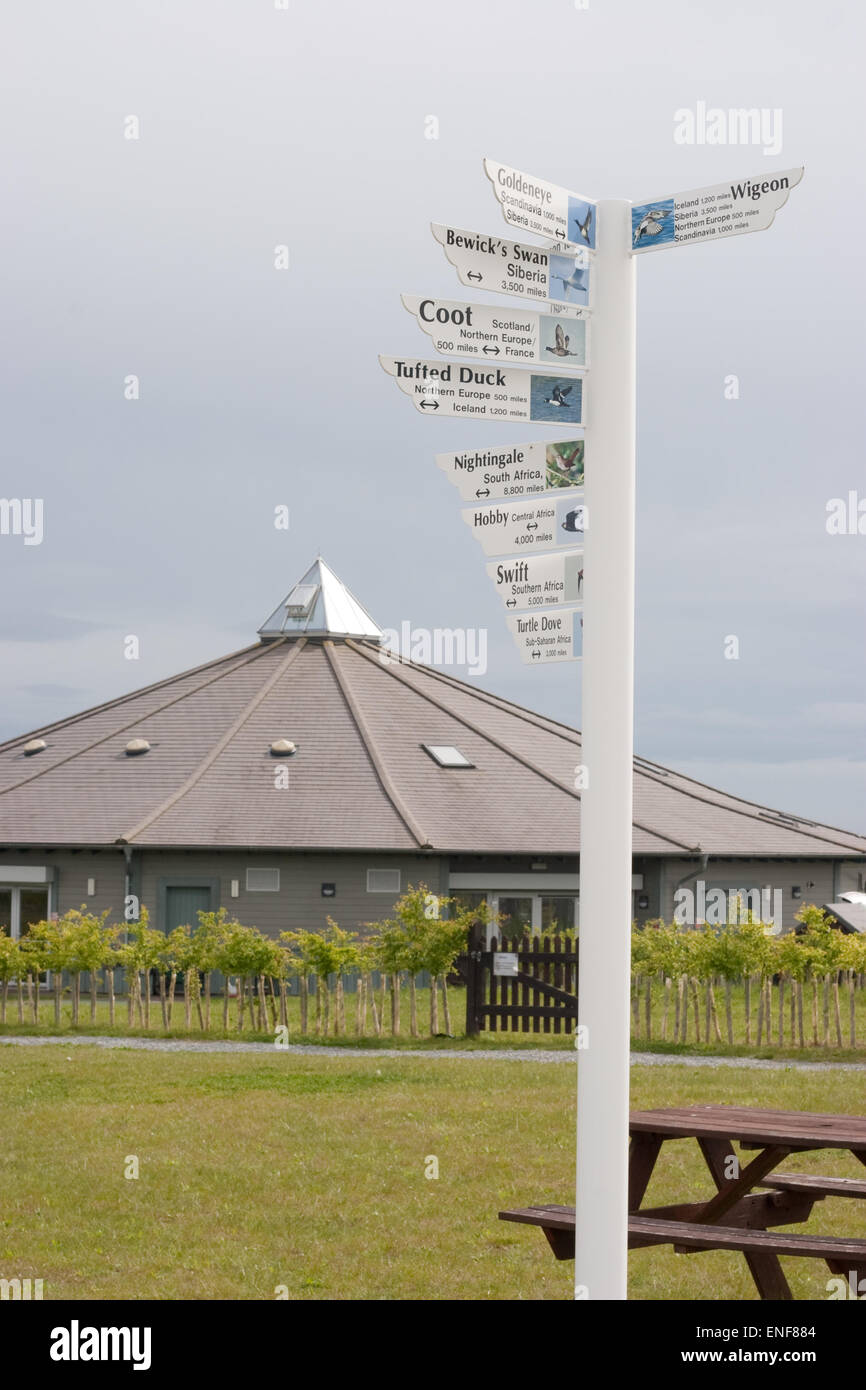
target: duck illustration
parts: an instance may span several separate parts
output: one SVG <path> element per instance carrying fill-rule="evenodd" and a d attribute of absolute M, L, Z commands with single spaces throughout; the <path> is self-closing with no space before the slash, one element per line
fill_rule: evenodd
<path fill-rule="evenodd" d="M 592 213 L 592 208 L 588 207 L 584 221 L 581 223 L 576 214 L 574 219 L 577 230 L 587 245 L 591 244 L 590 237 L 590 233 Z"/>
<path fill-rule="evenodd" d="M 560 357 L 565 357 L 579 354 L 573 351 L 569 351 L 568 345 L 570 341 L 570 337 L 564 334 L 561 324 L 557 323 L 555 326 L 555 345 L 548 345 L 545 350 L 554 354 Z"/>
<path fill-rule="evenodd" d="M 664 229 L 662 224 L 669 215 L 669 209 L 654 208 L 647 212 L 635 229 L 634 236 L 634 246 L 645 236 L 655 236 L 661 233 Z"/>
<path fill-rule="evenodd" d="M 565 399 L 571 391 L 574 383 L 573 382 L 566 385 L 558 384 L 553 387 L 551 396 L 544 399 L 544 403 L 550 405 L 560 407 L 568 407 L 571 403 Z"/>

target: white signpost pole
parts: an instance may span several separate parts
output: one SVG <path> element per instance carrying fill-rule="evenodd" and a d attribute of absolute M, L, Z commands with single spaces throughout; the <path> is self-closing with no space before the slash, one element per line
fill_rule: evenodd
<path fill-rule="evenodd" d="M 598 203 L 598 237 L 594 264 L 593 359 L 588 382 L 586 437 L 587 474 L 585 495 L 589 521 L 584 542 L 585 560 L 582 704 L 584 787 L 582 794 L 580 872 L 579 995 L 575 1298 L 614 1300 L 627 1298 L 627 1226 L 632 840 L 636 354 L 635 281 L 630 202 L 610 200 Z"/>

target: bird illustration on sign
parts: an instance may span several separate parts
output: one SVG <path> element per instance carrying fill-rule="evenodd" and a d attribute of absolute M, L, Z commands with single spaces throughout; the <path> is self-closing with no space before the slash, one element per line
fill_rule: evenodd
<path fill-rule="evenodd" d="M 632 209 L 633 248 L 637 246 L 646 238 L 654 239 L 654 244 L 661 245 L 674 239 L 674 204 L 672 198 L 656 204 L 640 206 Z"/>

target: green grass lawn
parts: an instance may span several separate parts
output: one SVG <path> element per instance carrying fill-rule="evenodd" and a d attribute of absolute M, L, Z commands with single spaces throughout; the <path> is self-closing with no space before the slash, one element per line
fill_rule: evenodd
<path fill-rule="evenodd" d="M 498 1209 L 531 1201 L 572 1201 L 575 1069 L 570 1065 L 460 1059 L 303 1057 L 284 1050 L 271 1055 L 157 1054 L 58 1046 L 48 1049 L 0 1048 L 0 1117 L 4 1151 L 0 1171 L 0 1277 L 43 1278 L 45 1299 L 272 1299 L 277 1285 L 286 1285 L 291 1299 L 569 1299 L 574 1265 L 555 1261 L 539 1231 L 498 1222 Z M 859 1113 L 862 1089 L 846 1075 L 669 1068 L 634 1068 L 631 1103 L 637 1107 L 710 1101 Z M 631 1297 L 638 1299 L 749 1299 L 756 1296 L 741 1256 L 723 1252 L 676 1257 L 669 1249 L 646 1249 L 631 1255 Z M 648 1196 L 653 1204 L 710 1194 L 709 1180 L 693 1140 L 667 1145 Z M 817 1206 L 810 1229 L 866 1236 L 866 1203 L 836 1200 Z M 797 1298 L 826 1298 L 827 1269 L 815 1261 L 786 1261 L 787 1272 Z M 822 1154 L 792 1158 L 785 1168 L 859 1176 L 849 1155 Z M 139 1179 L 123 1177 L 129 1155 L 139 1159 Z M 439 1180 L 425 1179 L 425 1160 L 438 1158 Z"/>

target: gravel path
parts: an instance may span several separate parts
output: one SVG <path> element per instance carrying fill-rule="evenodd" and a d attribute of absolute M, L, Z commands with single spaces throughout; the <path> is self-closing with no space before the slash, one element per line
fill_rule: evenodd
<path fill-rule="evenodd" d="M 94 1046 L 108 1049 L 206 1053 L 270 1053 L 284 1051 L 293 1056 L 317 1056 L 361 1058 L 416 1058 L 457 1060 L 522 1061 L 541 1063 L 567 1063 L 577 1060 L 574 1050 L 514 1049 L 479 1050 L 459 1049 L 424 1050 L 418 1049 L 367 1049 L 307 1044 L 278 1049 L 271 1043 L 235 1041 L 208 1041 L 111 1037 L 25 1036 L 0 1036 L 0 1044 L 19 1046 Z M 738 1068 L 760 1070 L 795 1070 L 825 1072 L 842 1071 L 864 1071 L 866 1063 L 844 1062 L 818 1062 L 793 1059 L 773 1060 L 768 1059 L 690 1056 L 632 1052 L 631 1065 L 652 1066 L 679 1066 L 713 1068 Z"/>

